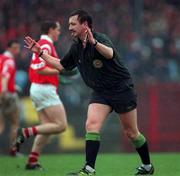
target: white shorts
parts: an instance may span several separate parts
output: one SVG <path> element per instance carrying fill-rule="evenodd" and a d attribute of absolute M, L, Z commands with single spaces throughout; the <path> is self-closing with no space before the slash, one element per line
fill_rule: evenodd
<path fill-rule="evenodd" d="M 59 97 L 59 96 L 56 91 L 56 87 L 54 85 L 46 84 L 42 84 L 32 83 L 30 89 L 30 96 L 37 111 L 39 111 L 45 108 L 56 105 L 61 105 L 62 103 Z"/>

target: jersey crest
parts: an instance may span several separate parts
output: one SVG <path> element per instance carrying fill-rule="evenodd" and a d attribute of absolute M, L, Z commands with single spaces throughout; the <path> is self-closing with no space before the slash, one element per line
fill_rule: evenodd
<path fill-rule="evenodd" d="M 96 58 L 93 62 L 93 66 L 96 68 L 102 68 L 103 66 L 103 62 L 101 60 L 97 59 Z"/>

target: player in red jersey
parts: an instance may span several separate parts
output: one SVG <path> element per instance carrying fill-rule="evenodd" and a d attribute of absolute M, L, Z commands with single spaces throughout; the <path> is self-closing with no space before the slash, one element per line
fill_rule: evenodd
<path fill-rule="evenodd" d="M 19 112 L 18 103 L 19 105 L 18 98 L 16 93 L 15 78 L 16 71 L 15 56 L 16 58 L 20 51 L 20 46 L 18 42 L 18 41 L 13 40 L 8 43 L 8 45 L 7 49 L 4 53 L 0 55 L 0 134 L 4 131 L 5 125 L 5 121 L 8 120 L 10 121 L 10 129 L 11 127 L 10 134 L 10 146 L 16 138 L 16 132 L 19 125 Z M 12 147 L 10 147 L 10 155 L 15 156 L 16 156 L 16 150 Z"/>
<path fill-rule="evenodd" d="M 44 146 L 50 134 L 57 134 L 62 132 L 66 129 L 67 123 L 65 110 L 63 105 L 57 93 L 58 81 L 58 77 L 59 71 L 53 68 L 46 63 L 41 57 L 36 54 L 32 54 L 32 60 L 30 66 L 29 72 L 29 76 L 31 83 L 30 92 L 30 96 L 33 102 L 38 114 L 39 119 L 41 123 L 40 125 L 27 128 L 22 128 L 18 130 L 18 135 L 16 141 L 16 146 L 18 151 L 21 143 L 22 144 L 25 140 L 31 136 L 36 136 L 34 142 L 26 167 L 27 170 L 42 169 L 41 165 L 38 162 L 38 158 L 43 146 Z M 57 41 L 60 34 L 60 23 L 52 21 L 47 21 L 42 24 L 41 28 L 42 34 L 38 42 L 42 50 L 47 53 L 54 57 L 58 57 L 54 46 L 53 42 Z"/>

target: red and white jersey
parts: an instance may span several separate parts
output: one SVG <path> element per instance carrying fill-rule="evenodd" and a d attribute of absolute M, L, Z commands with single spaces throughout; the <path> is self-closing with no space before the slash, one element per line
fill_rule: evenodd
<path fill-rule="evenodd" d="M 2 91 L 2 78 L 4 77 L 8 78 L 7 87 L 7 91 L 13 93 L 15 92 L 15 82 L 16 66 L 15 61 L 13 56 L 9 51 L 5 51 L 4 53 L 0 55 L 0 94 Z"/>
<path fill-rule="evenodd" d="M 57 87 L 58 87 L 58 75 L 41 75 L 36 72 L 37 70 L 41 70 L 47 67 L 53 68 L 51 66 L 46 63 L 43 59 L 36 54 L 34 53 L 32 56 L 32 58 L 29 70 L 29 78 L 31 82 L 31 83 L 44 84 L 51 84 Z M 40 40 L 38 42 L 40 45 L 42 50 L 52 56 L 58 58 L 58 56 L 55 47 L 54 47 L 52 39 L 47 35 L 41 35 Z"/>

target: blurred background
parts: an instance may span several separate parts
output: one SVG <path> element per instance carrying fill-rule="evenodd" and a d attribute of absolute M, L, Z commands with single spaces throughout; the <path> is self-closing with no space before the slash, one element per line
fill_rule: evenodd
<path fill-rule="evenodd" d="M 101 0 L 98 1 L 94 0 L 89 1 L 85 0 L 0 0 L 0 50 L 1 54 L 6 48 L 8 40 L 17 39 L 20 41 L 22 49 L 20 54 L 16 61 L 17 67 L 16 83 L 21 87 L 22 91 L 20 95 L 21 99 L 21 126 L 28 126 L 38 124 L 37 116 L 35 111 L 29 98 L 29 89 L 28 70 L 32 54 L 23 48 L 25 36 L 29 35 L 38 40 L 40 35 L 40 25 L 42 21 L 50 19 L 56 20 L 60 22 L 62 26 L 62 32 L 59 41 L 55 44 L 59 55 L 62 58 L 70 46 L 71 40 L 68 30 L 68 16 L 71 11 L 75 9 L 82 8 L 89 11 L 94 18 L 94 29 L 99 32 L 106 33 L 112 40 L 121 54 L 124 62 L 129 69 L 134 79 L 138 95 L 138 115 L 139 127 L 149 139 L 150 147 L 151 151 L 158 152 L 171 152 L 180 151 L 180 19 L 180 0 L 113 0 L 109 1 Z M 91 91 L 83 83 L 79 75 L 71 77 L 60 77 L 59 93 L 67 111 L 69 126 L 67 131 L 61 135 L 52 137 L 44 151 L 47 152 L 79 152 L 84 150 L 84 144 L 85 124 L 87 107 Z M 121 131 L 121 127 L 116 114 L 112 113 L 106 123 L 102 131 L 102 144 L 101 151 L 108 152 L 128 152 L 133 150 L 127 139 Z M 0 137 L 0 153 L 6 154 L 8 143 L 8 122 L 6 130 Z M 25 143 L 24 153 L 29 152 L 32 141 Z"/>

